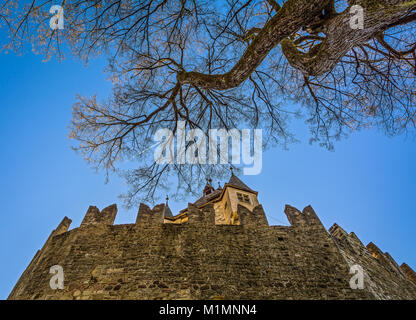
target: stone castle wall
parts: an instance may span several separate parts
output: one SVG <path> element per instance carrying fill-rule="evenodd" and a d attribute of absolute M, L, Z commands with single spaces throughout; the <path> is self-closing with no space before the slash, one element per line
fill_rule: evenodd
<path fill-rule="evenodd" d="M 416 299 L 416 284 L 409 280 L 415 272 L 407 266 L 400 269 L 389 255 L 383 254 L 378 258 L 355 237 L 348 234 L 336 225 L 328 233 L 311 207 L 307 207 L 301 212 L 287 205 L 285 211 L 292 226 L 269 226 L 261 204 L 251 211 L 242 206 L 237 207 L 241 225 L 216 225 L 213 206 L 209 205 L 201 210 L 192 205 L 188 205 L 188 222 L 180 225 L 163 223 L 164 204 L 151 209 L 141 203 L 136 224 L 113 225 L 117 210 L 114 204 L 101 212 L 95 207 L 90 207 L 80 227 L 68 231 L 71 221 L 67 218 L 54 230 L 42 249 L 38 251 L 10 294 L 9 299 L 377 299 Z M 365 271 L 365 289 L 351 290 L 349 283 L 349 266 L 354 263 L 361 263 Z M 63 266 L 65 280 L 63 290 L 51 290 L 49 283 L 52 276 L 49 272 L 52 265 Z"/>

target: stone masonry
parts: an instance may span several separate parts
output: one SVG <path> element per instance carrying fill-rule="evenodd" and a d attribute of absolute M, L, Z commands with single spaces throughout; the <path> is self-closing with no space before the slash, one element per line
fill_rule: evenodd
<path fill-rule="evenodd" d="M 51 234 L 42 249 L 38 251 L 10 294 L 8 299 L 416 299 L 416 274 L 406 263 L 399 267 L 388 253 L 384 253 L 372 243 L 365 247 L 353 233 L 349 234 L 336 224 L 327 231 L 311 207 L 306 207 L 302 212 L 290 206 L 286 206 L 285 211 L 291 226 L 269 226 L 262 205 L 257 205 L 252 211 L 238 204 L 239 225 L 216 225 L 213 204 L 200 208 L 188 203 L 188 222 L 181 224 L 171 224 L 163 223 L 165 204 L 157 205 L 152 209 L 141 203 L 135 224 L 113 225 L 117 210 L 116 204 L 100 211 L 95 207 L 90 207 L 80 227 L 69 230 L 71 220 L 65 217 L 61 223 Z M 352 264 L 360 264 L 364 271 L 364 289 L 351 289 L 349 282 L 352 276 L 349 272 Z M 52 276 L 49 272 L 52 265 L 61 265 L 64 271 L 64 289 L 52 290 L 49 283 Z"/>

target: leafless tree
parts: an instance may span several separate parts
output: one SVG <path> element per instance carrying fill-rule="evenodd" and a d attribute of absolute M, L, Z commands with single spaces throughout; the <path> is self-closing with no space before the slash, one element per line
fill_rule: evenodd
<path fill-rule="evenodd" d="M 23 4 L 10 0 L 5 0 L 0 6 L 0 21 L 10 34 L 4 50 L 24 51 L 28 44 L 47 57 L 68 51 L 86 60 L 104 53 L 109 59 L 108 69 L 114 84 L 112 96 L 102 103 L 94 97 L 79 97 L 74 105 L 70 137 L 76 140 L 76 148 L 91 164 L 108 171 L 115 170 L 125 175 L 132 189 L 125 196 L 127 205 L 131 206 L 138 200 L 154 198 L 156 187 L 169 188 L 174 176 L 178 182 L 177 195 L 195 191 L 207 176 L 218 177 L 229 167 L 201 165 L 158 165 L 154 161 L 152 152 L 145 152 L 154 144 L 153 135 L 157 129 L 163 127 L 175 130 L 178 120 L 186 121 L 187 128 L 201 128 L 205 133 L 210 128 L 263 128 L 266 138 L 265 145 L 286 144 L 294 139 L 287 123 L 295 116 L 305 116 L 311 132 L 311 140 L 331 149 L 334 140 L 354 130 L 371 127 L 382 128 L 388 134 L 401 133 L 415 127 L 415 103 L 416 45 L 415 37 L 416 1 L 402 0 L 373 0 L 351 1 L 317 0 L 178 0 L 108 1 L 86 0 L 62 1 L 65 19 L 65 30 L 51 30 L 49 8 L 57 2 L 36 0 Z M 350 7 L 357 4 L 364 8 L 365 24 L 363 29 L 352 29 Z"/>

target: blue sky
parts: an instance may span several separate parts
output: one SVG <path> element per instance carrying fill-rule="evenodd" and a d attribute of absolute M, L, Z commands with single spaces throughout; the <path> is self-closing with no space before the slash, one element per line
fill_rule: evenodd
<path fill-rule="evenodd" d="M 95 205 L 101 208 L 116 202 L 120 207 L 116 223 L 134 223 L 138 207 L 128 211 L 122 207 L 118 195 L 126 191 L 126 186 L 120 178 L 112 177 L 107 185 L 104 174 L 93 170 L 70 148 L 71 142 L 68 138 L 68 128 L 71 115 L 71 108 L 77 94 L 89 96 L 97 94 L 99 98 L 106 98 L 112 86 L 103 72 L 105 61 L 99 59 L 93 60 L 87 67 L 79 61 L 68 59 L 60 63 L 53 60 L 44 64 L 41 57 L 30 53 L 22 56 L 0 54 L 0 99 L 1 175 L 0 196 L 2 211 L 0 218 L 0 299 L 5 299 L 37 250 L 41 248 L 50 233 L 66 215 L 73 220 L 71 228 L 79 225 L 89 205 Z M 416 219 L 414 197 L 416 174 L 416 142 L 413 138 L 402 136 L 389 138 L 376 130 L 358 132 L 335 144 L 335 152 L 330 152 L 315 145 L 309 146 L 305 127 L 296 125 L 295 130 L 301 143 L 291 145 L 288 151 L 279 148 L 268 150 L 263 156 L 263 169 L 261 175 L 240 177 L 248 185 L 259 192 L 259 199 L 268 215 L 270 224 L 288 224 L 283 210 L 286 203 L 301 209 L 311 204 L 327 229 L 336 222 L 349 232 L 354 231 L 364 244 L 372 241 L 384 251 L 388 251 L 399 264 L 406 262 L 416 270 L 415 229 Z M 174 214 L 184 207 L 186 203 L 171 203 Z M 222 183 L 230 177 L 224 177 Z"/>

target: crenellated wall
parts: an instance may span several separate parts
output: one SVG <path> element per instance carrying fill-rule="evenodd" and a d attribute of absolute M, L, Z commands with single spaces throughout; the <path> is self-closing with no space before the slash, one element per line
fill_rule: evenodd
<path fill-rule="evenodd" d="M 80 227 L 67 231 L 71 221 L 66 217 L 52 233 L 42 249 L 38 251 L 10 294 L 9 299 L 341 299 L 416 298 L 416 285 L 407 279 L 412 270 L 402 271 L 384 254 L 386 261 L 373 257 L 370 250 L 364 247 L 355 235 L 349 235 L 336 225 L 327 232 L 312 208 L 308 206 L 301 212 L 295 208 L 286 205 L 285 212 L 292 226 L 269 226 L 262 206 L 258 205 L 251 211 L 240 204 L 237 209 L 240 225 L 215 225 L 215 213 L 212 203 L 200 209 L 188 203 L 188 221 L 182 224 L 164 223 L 164 204 L 158 205 L 152 209 L 141 203 L 135 224 L 113 225 L 117 208 L 114 204 L 100 212 L 95 206 L 89 208 Z M 370 282 L 364 290 L 352 290 L 349 285 L 349 266 L 354 262 L 362 263 Z M 49 283 L 51 276 L 49 270 L 52 265 L 63 266 L 65 280 L 63 290 L 51 290 Z M 387 274 L 392 278 L 385 280 Z"/>
<path fill-rule="evenodd" d="M 349 234 L 335 223 L 329 230 L 332 237 L 342 255 L 349 266 L 357 264 L 363 268 L 365 289 L 377 299 L 416 299 L 416 287 L 409 276 L 404 273 L 396 262 L 388 252 L 383 253 L 375 244 L 371 242 L 365 247 L 353 232 Z"/>
<path fill-rule="evenodd" d="M 90 206 L 87 211 L 87 212 L 81 224 L 81 228 L 88 225 L 99 224 L 109 225 L 113 225 L 117 212 L 117 208 L 116 204 L 114 204 L 107 207 L 100 212 L 98 208 L 94 206 Z"/>
<path fill-rule="evenodd" d="M 406 263 L 404 263 L 400 266 L 400 270 L 406 275 L 406 277 L 416 285 L 416 274 L 414 270 L 409 267 Z"/>

